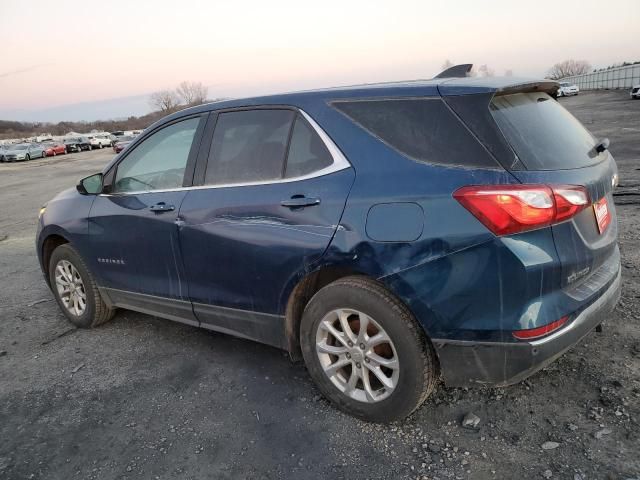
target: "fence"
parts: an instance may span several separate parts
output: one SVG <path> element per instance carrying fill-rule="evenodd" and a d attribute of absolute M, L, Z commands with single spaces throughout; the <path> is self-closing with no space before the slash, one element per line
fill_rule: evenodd
<path fill-rule="evenodd" d="M 640 84 L 640 64 L 634 64 L 625 66 L 617 67 L 606 70 L 568 77 L 559 80 L 575 84 L 582 90 L 613 89 L 630 89 L 632 86 Z"/>

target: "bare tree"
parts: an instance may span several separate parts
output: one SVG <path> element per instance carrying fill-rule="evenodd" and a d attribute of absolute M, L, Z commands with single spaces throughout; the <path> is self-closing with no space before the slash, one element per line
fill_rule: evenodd
<path fill-rule="evenodd" d="M 514 74 L 512 69 L 508 69 L 506 70 L 505 71 L 504 76 L 509 77 L 513 77 Z"/>
<path fill-rule="evenodd" d="M 478 71 L 480 76 L 485 77 L 493 77 L 494 75 L 494 70 L 489 67 L 488 65 L 484 64 L 479 67 Z"/>
<path fill-rule="evenodd" d="M 176 95 L 172 90 L 164 89 L 151 94 L 149 101 L 150 105 L 154 108 L 163 112 L 170 112 L 175 109 L 178 105 L 178 100 Z"/>
<path fill-rule="evenodd" d="M 590 64 L 585 60 L 576 60 L 570 59 L 555 64 L 547 71 L 547 78 L 555 80 L 570 76 L 588 73 L 592 68 Z"/>
<path fill-rule="evenodd" d="M 181 100 L 183 104 L 190 105 L 194 105 L 203 103 L 207 100 L 208 89 L 200 82 L 194 82 L 182 81 L 176 89 L 176 94 Z"/>

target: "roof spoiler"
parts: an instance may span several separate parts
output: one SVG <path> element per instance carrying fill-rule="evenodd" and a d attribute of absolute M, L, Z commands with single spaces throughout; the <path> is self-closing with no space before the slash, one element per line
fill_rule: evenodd
<path fill-rule="evenodd" d="M 449 78 L 456 78 L 467 77 L 473 66 L 473 64 L 459 64 L 461 65 L 456 65 L 449 68 L 438 74 L 434 79 Z"/>

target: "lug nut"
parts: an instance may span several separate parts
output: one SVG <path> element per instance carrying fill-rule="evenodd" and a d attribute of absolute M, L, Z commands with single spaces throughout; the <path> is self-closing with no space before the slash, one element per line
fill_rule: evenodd
<path fill-rule="evenodd" d="M 370 362 L 369 358 L 365 358 L 365 362 L 368 363 Z"/>
<path fill-rule="evenodd" d="M 365 347 L 364 343 L 361 343 L 360 345 L 360 349 L 363 350 L 365 349 Z"/>
<path fill-rule="evenodd" d="M 356 367 L 359 368 L 361 368 L 361 364 L 360 363 L 356 363 Z"/>
<path fill-rule="evenodd" d="M 350 353 L 346 353 L 346 358 L 349 359 L 351 358 L 351 354 Z"/>
<path fill-rule="evenodd" d="M 350 341 L 348 341 L 348 345 L 349 347 L 353 347 L 353 343 Z"/>

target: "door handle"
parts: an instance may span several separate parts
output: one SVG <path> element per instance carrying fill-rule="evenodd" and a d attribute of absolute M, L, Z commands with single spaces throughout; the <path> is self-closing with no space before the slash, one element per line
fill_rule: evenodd
<path fill-rule="evenodd" d="M 292 209 L 313 206 L 320 204 L 320 198 L 306 197 L 303 195 L 293 195 L 290 199 L 281 201 L 281 205 Z"/>
<path fill-rule="evenodd" d="M 149 211 L 150 210 L 154 212 L 159 213 L 176 210 L 174 205 L 168 205 L 164 202 L 160 202 L 158 203 L 153 205 L 149 207 Z"/>

